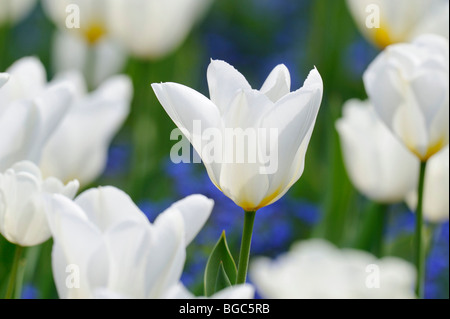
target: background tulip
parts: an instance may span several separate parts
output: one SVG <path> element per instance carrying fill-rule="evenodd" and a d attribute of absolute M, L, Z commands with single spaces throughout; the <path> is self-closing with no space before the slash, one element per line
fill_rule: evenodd
<path fill-rule="evenodd" d="M 76 93 L 72 107 L 57 129 L 52 135 L 43 149 L 40 166 L 45 176 L 54 176 L 64 181 L 77 178 L 84 187 L 96 179 L 103 171 L 106 164 L 108 147 L 113 137 L 125 120 L 129 112 L 133 88 L 130 79 L 126 76 L 117 76 L 109 79 L 93 92 L 88 95 L 83 77 L 79 72 L 73 72 L 60 76 L 56 82 L 70 82 L 76 87 Z"/>
<path fill-rule="evenodd" d="M 202 158 L 211 180 L 223 193 L 246 211 L 255 211 L 274 202 L 284 195 L 303 173 L 304 159 L 322 97 L 322 81 L 317 69 L 311 71 L 302 88 L 290 93 L 290 77 L 287 68 L 282 65 L 275 68 L 268 77 L 260 91 L 252 90 L 244 76 L 224 61 L 212 60 L 208 69 L 208 82 L 210 93 L 210 99 L 185 86 L 174 83 L 151 84 L 161 104 L 174 122 L 191 142 L 198 153 Z M 206 130 L 211 128 L 220 130 L 222 139 L 226 134 L 225 129 L 257 130 L 261 129 L 268 133 L 270 129 L 277 129 L 276 139 L 268 151 L 272 154 L 278 155 L 275 159 L 277 166 L 276 172 L 269 174 L 261 173 L 261 164 L 249 162 L 239 163 L 235 160 L 228 162 L 224 160 L 229 152 L 236 155 L 240 148 L 228 149 L 224 148 L 222 161 L 208 158 L 208 154 L 202 148 L 202 136 Z M 257 155 L 266 147 L 267 142 L 260 139 L 256 148 Z M 196 120 L 200 122 L 202 131 L 200 136 L 195 136 L 194 125 Z"/>
<path fill-rule="evenodd" d="M 449 148 L 448 146 L 432 157 L 430 159 L 427 168 L 425 179 L 424 194 L 423 213 L 424 219 L 430 222 L 439 223 L 448 221 L 449 217 Z M 416 210 L 417 200 L 417 190 L 413 190 L 406 196 L 406 201 L 412 210 Z"/>
<path fill-rule="evenodd" d="M 9 81 L 0 89 L 0 137 L 0 173 L 4 171 L 18 161 L 29 160 L 38 163 L 43 147 L 68 110 L 73 96 L 73 88 L 65 82 L 53 85 L 47 85 L 42 64 L 36 58 L 25 58 L 20 60 L 8 69 L 10 76 Z"/>
<path fill-rule="evenodd" d="M 427 33 L 433 33 L 448 37 L 449 21 L 449 2 L 446 0 L 397 0 L 393 1 L 387 0 L 347 0 L 348 6 L 357 26 L 363 35 L 376 45 L 382 48 L 394 43 L 404 42 L 408 42 L 412 40 L 417 36 Z M 380 23 L 377 27 L 371 24 L 376 22 Z"/>
<path fill-rule="evenodd" d="M 78 196 L 74 202 L 60 196 L 55 196 L 48 202 L 49 212 L 49 221 L 54 241 L 52 259 L 53 273 L 60 298 L 93 298 L 98 289 L 104 289 L 116 295 L 132 298 L 163 298 L 173 286 L 178 284 L 185 261 L 185 248 L 200 230 L 209 216 L 214 202 L 200 195 L 190 196 L 174 204 L 164 212 L 151 224 L 146 217 L 125 193 L 112 186 L 89 190 Z M 76 267 L 79 271 L 75 273 L 79 275 L 73 283 L 79 283 L 71 287 L 66 285 L 68 267 Z"/>
<path fill-rule="evenodd" d="M 35 5 L 37 1 L 35 0 L 2 0 L 0 3 L 0 26 L 4 24 L 12 24 L 20 21 L 29 14 Z"/>
<path fill-rule="evenodd" d="M 417 174 L 419 167 L 419 160 L 403 146 L 389 130 L 374 111 L 370 101 L 348 100 L 343 107 L 343 117 L 337 121 L 336 127 L 340 137 L 344 160 L 348 174 L 354 186 L 363 194 L 372 200 L 382 203 L 392 203 L 401 202 L 417 183 Z"/>
<path fill-rule="evenodd" d="M 159 58 L 175 49 L 180 45 L 187 36 L 190 30 L 197 20 L 201 18 L 206 10 L 212 2 L 212 0 L 168 0 L 164 1 L 152 0 L 113 0 L 108 2 L 112 33 L 128 50 L 133 55 L 142 58 Z"/>
<path fill-rule="evenodd" d="M 364 83 L 368 94 L 374 106 L 375 110 L 390 129 L 421 161 L 425 161 L 446 146 L 449 141 L 449 47 L 448 40 L 442 37 L 431 35 L 423 35 L 410 44 L 398 44 L 390 46 L 377 57 L 369 66 L 364 75 Z"/>
<path fill-rule="evenodd" d="M 313 239 L 295 244 L 290 251 L 273 260 L 266 258 L 258 258 L 253 261 L 250 268 L 250 276 L 260 294 L 265 298 L 300 299 L 326 299 L 330 298 L 337 299 L 398 299 L 414 298 L 413 289 L 415 271 L 413 266 L 402 259 L 391 257 L 385 257 L 379 260 L 367 252 L 351 249 L 339 249 L 324 240 Z"/>
<path fill-rule="evenodd" d="M 10 242 L 23 246 L 32 246 L 40 244 L 50 238 L 50 230 L 48 226 L 44 203 L 44 196 L 47 194 L 61 194 L 68 198 L 72 199 L 76 194 L 79 185 L 77 181 L 72 181 L 65 185 L 56 178 L 51 178 L 43 179 L 38 167 L 31 162 L 20 162 L 13 166 L 0 176 L 0 233 Z"/>

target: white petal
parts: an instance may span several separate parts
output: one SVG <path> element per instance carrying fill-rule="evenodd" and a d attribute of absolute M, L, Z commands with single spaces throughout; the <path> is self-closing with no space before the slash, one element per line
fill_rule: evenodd
<path fill-rule="evenodd" d="M 291 82 L 290 74 L 288 69 L 284 64 L 280 64 L 274 68 L 267 78 L 260 90 L 263 93 L 270 98 L 271 101 L 275 103 L 282 97 L 290 92 Z"/>
<path fill-rule="evenodd" d="M 201 136 L 204 130 L 211 128 L 218 128 L 220 123 L 220 116 L 218 108 L 211 101 L 201 94 L 183 85 L 172 83 L 164 83 L 160 84 L 152 84 L 152 88 L 161 104 L 170 117 L 182 132 L 190 141 L 198 153 L 201 154 Z M 197 131 L 193 128 L 198 124 L 202 129 Z"/>
<path fill-rule="evenodd" d="M 60 298 L 92 298 L 92 289 L 89 279 L 89 267 L 90 261 L 93 256 L 97 256 L 104 246 L 100 231 L 94 224 L 90 222 L 84 211 L 76 204 L 72 201 L 61 195 L 54 195 L 46 201 L 46 208 L 48 219 L 54 242 L 52 257 L 53 274 Z M 71 267 L 78 269 L 80 277 L 79 288 L 70 288 L 65 284 Z"/>
<path fill-rule="evenodd" d="M 170 206 L 169 210 L 172 209 L 178 210 L 181 214 L 183 218 L 184 222 L 185 236 L 185 244 L 189 245 L 190 243 L 196 236 L 202 228 L 208 219 L 210 215 L 214 205 L 214 201 L 202 195 L 191 195 L 177 202 Z"/>
<path fill-rule="evenodd" d="M 300 177 L 303 172 L 305 154 L 310 140 L 322 99 L 323 89 L 323 84 L 319 72 L 315 69 L 311 71 L 302 88 L 285 96 L 277 102 L 274 108 L 265 115 L 261 126 L 267 129 L 275 128 L 278 129 L 278 137 L 276 145 L 278 152 L 277 164 L 278 169 L 276 173 L 269 175 L 270 181 L 270 187 L 268 194 L 270 201 L 268 204 L 272 203 L 282 196 Z M 272 147 L 271 152 L 275 152 Z"/>
<path fill-rule="evenodd" d="M 147 218 L 133 202 L 127 194 L 117 188 L 110 186 L 106 187 L 100 187 L 96 189 L 91 189 L 84 192 L 75 199 L 75 203 L 81 207 L 89 220 L 93 223 L 103 232 L 117 224 L 119 224 L 125 221 L 133 221 L 137 223 L 150 224 Z"/>
<path fill-rule="evenodd" d="M 220 60 L 213 60 L 212 59 L 207 71 L 207 77 L 211 101 L 220 109 L 221 114 L 225 114 L 230 106 L 233 98 L 241 90 L 247 90 L 251 88 L 244 76 L 232 66 L 225 62 Z"/>
<path fill-rule="evenodd" d="M 86 185 L 98 178 L 106 166 L 107 153 L 110 142 L 126 118 L 129 112 L 132 88 L 129 78 L 122 76 L 117 76 L 107 81 L 98 89 L 86 97 L 81 97 L 74 105 L 50 139 L 44 149 L 40 164 L 45 176 L 54 176 L 64 181 L 68 181 L 74 178 L 78 179 L 82 185 Z M 88 156 L 90 161 L 85 161 Z"/>
<path fill-rule="evenodd" d="M 214 294 L 211 298 L 214 299 L 252 299 L 254 298 L 255 290 L 253 286 L 249 284 L 241 284 L 243 285 L 238 285 L 226 288 Z"/>
<path fill-rule="evenodd" d="M 9 74 L 5 73 L 0 73 L 0 88 L 7 82 L 9 78 Z"/>

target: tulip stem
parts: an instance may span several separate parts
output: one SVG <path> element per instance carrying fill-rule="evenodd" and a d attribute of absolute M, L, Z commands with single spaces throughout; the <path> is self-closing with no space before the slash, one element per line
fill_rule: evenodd
<path fill-rule="evenodd" d="M 422 298 L 424 289 L 425 269 L 425 251 L 423 245 L 423 196 L 424 190 L 425 174 L 427 162 L 421 162 L 420 169 L 418 189 L 418 198 L 416 211 L 415 236 L 415 262 L 417 270 L 416 285 L 415 291 L 418 298 Z"/>
<path fill-rule="evenodd" d="M 21 262 L 22 252 L 23 254 L 24 247 L 20 246 L 21 245 L 16 245 L 16 246 L 13 263 L 9 280 L 5 297 L 5 299 L 11 299 L 13 296 L 15 287 L 16 289 L 19 287 L 16 287 L 17 277 L 19 266 Z"/>
<path fill-rule="evenodd" d="M 254 222 L 256 213 L 256 211 L 246 211 L 244 216 L 244 223 L 242 237 L 240 251 L 236 284 L 242 284 L 246 282 L 247 272 L 250 253 L 251 244 L 253 229 Z"/>

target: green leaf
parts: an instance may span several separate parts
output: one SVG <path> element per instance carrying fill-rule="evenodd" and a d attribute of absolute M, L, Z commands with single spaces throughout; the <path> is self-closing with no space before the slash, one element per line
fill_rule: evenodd
<path fill-rule="evenodd" d="M 215 285 L 215 292 L 217 292 L 228 287 L 232 286 L 232 285 L 225 271 L 223 264 L 223 262 L 220 262 L 216 280 Z"/>
<path fill-rule="evenodd" d="M 204 284 L 205 296 L 209 297 L 210 296 L 217 292 L 216 287 L 222 289 L 224 284 L 223 281 L 228 281 L 230 284 L 236 282 L 237 270 L 236 265 L 228 247 L 224 230 L 221 236 L 210 255 L 206 267 L 204 277 Z M 223 268 L 224 273 L 220 274 Z"/>

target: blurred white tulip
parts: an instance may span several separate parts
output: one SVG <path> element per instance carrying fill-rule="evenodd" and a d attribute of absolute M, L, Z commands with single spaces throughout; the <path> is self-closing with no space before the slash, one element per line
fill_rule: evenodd
<path fill-rule="evenodd" d="M 158 216 L 153 225 L 125 193 L 113 187 L 105 187 L 86 191 L 77 197 L 75 201 L 71 201 L 64 197 L 56 195 L 48 200 L 48 218 L 54 241 L 52 256 L 53 275 L 60 298 L 94 298 L 101 291 L 111 293 L 117 297 L 122 296 L 130 298 L 164 298 L 173 287 L 178 285 L 185 261 L 186 247 L 201 229 L 208 218 L 213 206 L 213 201 L 201 195 L 193 195 L 177 202 Z"/>
<path fill-rule="evenodd" d="M 37 1 L 35 0 L 0 0 L 0 26 L 4 24 L 13 24 L 19 22 L 27 16 L 31 11 L 34 7 Z"/>
<path fill-rule="evenodd" d="M 207 75 L 210 93 L 210 99 L 190 88 L 174 83 L 151 84 L 160 102 L 171 118 L 189 140 L 202 159 L 212 182 L 227 196 L 246 211 L 255 211 L 276 201 L 284 195 L 303 173 L 305 156 L 322 98 L 323 82 L 316 68 L 311 71 L 302 88 L 290 93 L 290 75 L 288 69 L 283 65 L 276 66 L 267 78 L 260 91 L 252 89 L 243 75 L 226 62 L 213 60 L 209 66 Z M 216 158 L 201 144 L 212 137 L 204 136 L 212 129 L 219 134 L 220 138 L 212 138 L 215 148 L 224 154 L 221 158 Z M 254 141 L 239 140 L 235 145 L 226 146 L 230 128 L 235 133 L 242 132 L 241 137 L 246 139 L 245 132 L 250 136 L 259 137 Z M 252 156 L 259 159 L 262 154 L 271 158 L 263 163 L 251 160 Z M 202 124 L 200 130 L 195 129 L 198 123 Z M 278 134 L 272 140 L 272 131 Z M 239 156 L 244 161 L 238 161 Z"/>
<path fill-rule="evenodd" d="M 48 226 L 44 203 L 44 194 L 61 194 L 71 199 L 75 196 L 79 186 L 77 181 L 72 181 L 65 185 L 56 178 L 51 178 L 43 179 L 38 167 L 31 162 L 24 161 L 17 163 L 3 173 L 0 172 L 0 233 L 10 242 L 23 246 L 32 246 L 40 244 L 50 238 L 50 230 Z"/>
<path fill-rule="evenodd" d="M 94 44 L 109 33 L 109 14 L 110 0 L 43 0 L 42 2 L 44 10 L 49 18 L 55 23 L 60 30 L 73 33 L 83 38 L 90 44 Z"/>
<path fill-rule="evenodd" d="M 396 138 L 379 118 L 373 109 L 370 101 L 361 101 L 354 99 L 346 102 L 343 108 L 343 117 L 337 121 L 336 127 L 340 137 L 344 161 L 349 177 L 356 188 L 363 194 L 372 200 L 382 203 L 394 203 L 403 201 L 405 197 L 417 183 L 417 173 L 419 169 L 419 160 L 407 149 Z"/>
<path fill-rule="evenodd" d="M 421 34 L 431 33 L 449 37 L 449 0 L 444 0 L 347 0 L 348 7 L 358 27 L 363 35 L 379 47 L 383 48 L 391 44 L 410 41 Z"/>
<path fill-rule="evenodd" d="M 94 45 L 90 45 L 87 41 L 68 32 L 62 31 L 57 31 L 54 36 L 52 52 L 53 52 L 52 67 L 56 73 L 66 72 L 73 70 L 81 70 L 92 86 L 97 87 L 108 78 L 121 72 L 126 62 L 127 56 L 125 50 L 114 40 L 108 37 L 104 37 L 97 41 Z"/>
<path fill-rule="evenodd" d="M 410 44 L 395 44 L 388 47 L 371 63 L 364 75 L 364 82 L 367 92 L 376 112 L 390 129 L 421 161 L 425 161 L 445 147 L 449 141 L 449 44 L 447 39 L 434 35 L 423 35 Z"/>
<path fill-rule="evenodd" d="M 40 165 L 44 176 L 53 176 L 65 181 L 77 178 L 82 186 L 86 186 L 101 175 L 106 165 L 108 148 L 112 139 L 128 116 L 133 90 L 131 81 L 127 76 L 121 75 L 113 77 L 104 82 L 98 89 L 88 95 L 82 74 L 75 72 L 60 75 L 55 82 L 70 82 L 76 87 L 76 94 L 70 110 L 59 126 L 49 139 L 43 150 Z"/>
<path fill-rule="evenodd" d="M 265 298 L 300 299 L 398 299 L 414 298 L 413 286 L 415 279 L 415 267 L 402 259 L 391 257 L 386 257 L 379 259 L 364 251 L 345 249 L 340 250 L 328 242 L 317 239 L 313 239 L 295 244 L 290 251 L 273 260 L 261 257 L 254 259 L 250 266 L 250 277 L 258 292 Z"/>
<path fill-rule="evenodd" d="M 425 220 L 435 223 L 441 223 L 449 220 L 449 150 L 448 146 L 432 157 L 431 157 L 427 165 L 425 176 L 423 208 L 423 215 Z M 408 194 L 406 198 L 406 201 L 411 210 L 415 211 L 417 203 L 417 188 L 416 188 Z"/>
<path fill-rule="evenodd" d="M 107 2 L 111 21 L 110 25 L 113 36 L 120 40 L 132 55 L 142 58 L 147 58 L 151 59 L 161 57 L 176 49 L 184 40 L 193 26 L 204 14 L 211 4 L 213 0 L 167 0 L 163 1 L 157 0 L 112 0 Z"/>
<path fill-rule="evenodd" d="M 41 63 L 36 58 L 23 58 L 11 66 L 7 71 L 10 76 L 8 81 L 0 90 L 0 172 L 3 172 L 18 161 L 29 160 L 38 163 L 40 159 L 42 148 L 68 111 L 73 97 L 73 88 L 66 81 L 57 84 L 47 85 L 45 72 Z"/>
<path fill-rule="evenodd" d="M 123 47 L 115 40 L 110 35 L 110 19 L 109 9 L 111 5 L 109 0 L 43 0 L 44 8 L 48 15 L 57 25 L 59 30 L 55 34 L 53 42 L 53 53 L 52 66 L 57 73 L 77 69 L 83 72 L 88 82 L 92 87 L 96 87 L 109 77 L 120 72 L 123 68 L 125 64 L 127 56 Z M 72 27 L 71 15 L 79 12 L 79 27 Z M 74 8 L 79 11 L 73 11 Z"/>

